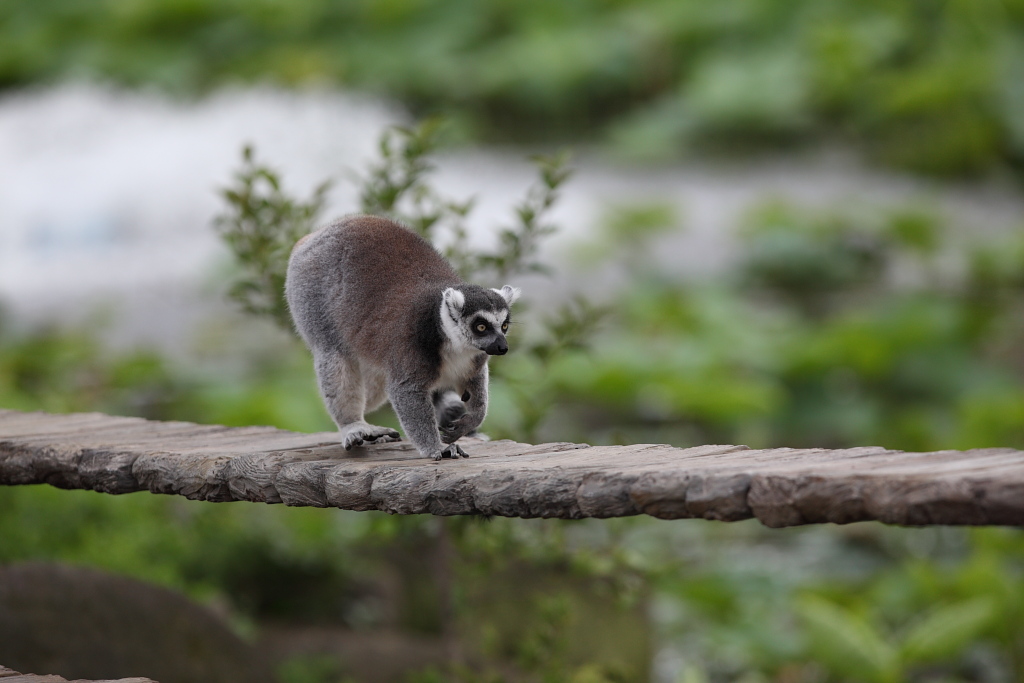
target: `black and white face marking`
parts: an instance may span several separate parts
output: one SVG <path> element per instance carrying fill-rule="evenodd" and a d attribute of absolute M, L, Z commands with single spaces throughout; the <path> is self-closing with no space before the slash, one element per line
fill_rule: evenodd
<path fill-rule="evenodd" d="M 470 341 L 471 337 L 464 328 L 462 322 L 463 310 L 465 306 L 465 295 L 460 291 L 453 288 L 448 288 L 443 291 L 440 313 L 440 319 L 443 331 L 453 349 L 459 351 L 471 347 Z"/>
<path fill-rule="evenodd" d="M 505 336 L 509 326 L 509 314 L 507 310 L 496 312 L 485 311 L 481 310 L 470 316 L 470 327 L 474 338 L 472 345 L 490 355 L 504 355 L 508 350 L 508 345 Z"/>
<path fill-rule="evenodd" d="M 490 355 L 504 355 L 509 350 L 505 335 L 509 326 L 509 312 L 508 307 L 519 295 L 518 289 L 507 286 L 499 290 L 491 290 L 499 296 L 488 294 L 481 296 L 487 289 L 473 294 L 473 303 L 468 303 L 466 296 L 462 291 L 450 287 L 443 292 L 441 310 L 441 324 L 449 343 L 453 351 L 472 350 L 482 351 Z"/>

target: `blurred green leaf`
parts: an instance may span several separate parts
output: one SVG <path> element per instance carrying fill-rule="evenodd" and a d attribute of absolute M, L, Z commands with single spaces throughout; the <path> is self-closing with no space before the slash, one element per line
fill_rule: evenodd
<path fill-rule="evenodd" d="M 227 84 L 272 82 L 296 88 L 317 83 L 399 97 L 415 112 L 443 112 L 463 122 L 460 130 L 497 140 L 560 141 L 608 136 L 627 156 L 662 159 L 696 151 L 721 150 L 734 154 L 836 141 L 863 150 L 880 162 L 934 175 L 980 174 L 1020 167 L 1024 146 L 1024 101 L 1020 68 L 1024 19 L 1015 0 L 940 3 L 796 0 L 784 3 L 731 0 L 709 3 L 698 0 L 567 3 L 432 0 L 335 3 L 325 0 L 244 3 L 222 0 L 85 3 L 78 0 L 40 0 L 0 5 L 0 87 L 20 87 L 66 79 L 90 79 L 193 95 Z"/>
<path fill-rule="evenodd" d="M 277 173 L 267 167 L 257 164 L 251 147 L 247 146 L 242 150 L 243 163 L 235 178 L 235 186 L 220 191 L 228 205 L 227 209 L 214 218 L 214 226 L 235 256 L 239 271 L 228 288 L 229 296 L 237 301 L 245 311 L 258 315 L 266 315 L 285 330 L 292 331 L 292 323 L 284 296 L 284 284 L 288 258 L 295 243 L 314 228 L 324 205 L 331 183 L 327 180 L 315 189 L 311 198 L 305 201 L 296 200 L 282 191 Z"/>
<path fill-rule="evenodd" d="M 972 644 L 993 620 L 997 610 L 994 602 L 987 598 L 980 598 L 964 602 L 938 607 L 926 614 L 908 630 L 902 641 L 901 652 L 903 660 L 909 664 L 928 663 L 953 659 L 968 645 Z"/>
<path fill-rule="evenodd" d="M 807 597 L 799 603 L 797 609 L 805 624 L 805 632 L 813 650 L 832 671 L 836 675 L 841 678 L 879 683 L 894 683 L 901 679 L 898 650 L 888 643 L 884 637 L 863 618 L 819 598 Z"/>

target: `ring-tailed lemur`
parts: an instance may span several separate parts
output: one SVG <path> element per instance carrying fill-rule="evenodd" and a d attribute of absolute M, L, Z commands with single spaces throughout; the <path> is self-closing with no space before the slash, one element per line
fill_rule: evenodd
<path fill-rule="evenodd" d="M 296 328 L 312 352 L 321 395 L 347 449 L 364 443 L 396 441 L 400 435 L 392 429 L 368 424 L 363 417 L 389 399 L 406 434 L 422 455 L 434 458 L 467 456 L 455 441 L 480 426 L 487 412 L 488 356 L 506 354 L 510 307 L 521 291 L 507 285 L 498 290 L 466 284 L 430 243 L 393 221 L 368 215 L 340 219 L 300 239 L 291 253 L 285 287 L 286 297 Z"/>

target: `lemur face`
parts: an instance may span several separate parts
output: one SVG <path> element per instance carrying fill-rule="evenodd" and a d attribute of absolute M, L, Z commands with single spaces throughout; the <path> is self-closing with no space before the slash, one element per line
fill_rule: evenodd
<path fill-rule="evenodd" d="M 478 350 L 491 355 L 503 355 L 509 351 L 506 336 L 510 322 L 509 306 L 519 297 L 519 290 L 505 285 L 501 290 L 470 287 L 460 290 L 449 288 L 444 291 L 441 314 L 442 325 L 451 344 L 457 348 Z"/>
<path fill-rule="evenodd" d="M 462 319 L 468 322 L 471 335 L 472 345 L 490 355 L 504 355 L 508 350 L 508 345 L 505 336 L 509 326 L 509 312 L 508 309 L 493 311 L 480 310 Z"/>

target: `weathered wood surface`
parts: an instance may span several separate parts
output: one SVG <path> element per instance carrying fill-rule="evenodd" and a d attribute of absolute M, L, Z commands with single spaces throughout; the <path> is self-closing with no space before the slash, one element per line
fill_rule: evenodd
<path fill-rule="evenodd" d="M 1024 452 L 1011 449 L 909 453 L 880 448 L 751 450 L 744 446 L 712 445 L 681 449 L 663 445 L 600 447 L 566 443 L 532 445 L 505 441 L 460 441 L 470 458 L 435 462 L 422 458 L 406 442 L 343 450 L 332 433 L 301 434 L 264 427 L 233 428 L 91 414 L 54 415 L 0 410 L 0 485 L 37 484 L 114 493 L 148 491 L 210 501 L 246 501 L 365 510 L 375 509 L 400 514 L 483 514 L 515 517 L 602 518 L 645 514 L 664 519 L 701 518 L 731 521 L 754 517 L 772 527 L 828 522 L 841 523 L 869 520 L 905 525 L 1024 525 Z"/>
<path fill-rule="evenodd" d="M 3 683 L 156 683 L 150 679 L 138 677 L 119 679 L 115 680 L 89 681 L 78 679 L 70 681 L 60 676 L 52 675 L 23 674 L 0 665 L 0 680 Z"/>

